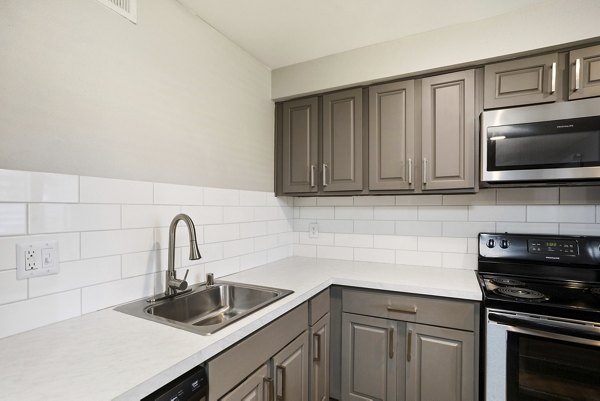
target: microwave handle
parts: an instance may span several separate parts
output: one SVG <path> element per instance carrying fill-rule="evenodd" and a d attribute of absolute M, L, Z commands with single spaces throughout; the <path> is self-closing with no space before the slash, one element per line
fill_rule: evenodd
<path fill-rule="evenodd" d="M 594 340 L 600 340 L 600 331 L 594 330 L 595 331 L 567 326 L 564 326 L 559 323 L 537 319 L 532 319 L 524 317 L 511 317 L 489 312 L 488 319 L 495 322 L 518 328 L 530 329 L 569 336 Z"/>

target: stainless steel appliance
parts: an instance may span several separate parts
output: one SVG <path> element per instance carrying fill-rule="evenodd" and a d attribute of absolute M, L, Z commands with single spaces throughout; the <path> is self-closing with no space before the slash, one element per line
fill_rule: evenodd
<path fill-rule="evenodd" d="M 600 400 L 600 237 L 591 237 L 480 233 L 479 238 L 478 279 L 484 295 L 484 309 L 483 346 L 484 392 L 486 401 L 570 400 Z"/>
<path fill-rule="evenodd" d="M 481 147 L 482 181 L 491 182 L 547 181 L 563 180 L 568 181 L 600 179 L 600 98 L 581 100 L 482 112 Z"/>
<path fill-rule="evenodd" d="M 141 401 L 206 401 L 208 392 L 208 380 L 205 368 L 201 365 L 191 370 L 142 399 Z"/>

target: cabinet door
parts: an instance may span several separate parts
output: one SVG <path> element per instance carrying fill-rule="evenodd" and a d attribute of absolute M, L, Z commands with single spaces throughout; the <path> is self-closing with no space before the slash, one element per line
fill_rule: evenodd
<path fill-rule="evenodd" d="M 413 401 L 439 400 L 450 401 L 473 401 L 475 397 L 475 371 L 474 336 L 473 332 L 468 332 L 431 326 L 407 323 L 407 399 Z"/>
<path fill-rule="evenodd" d="M 220 401 L 268 401 L 273 398 L 269 396 L 271 391 L 274 391 L 272 379 L 269 378 L 267 365 L 263 365 L 234 389 L 220 399 Z"/>
<path fill-rule="evenodd" d="M 330 316 L 328 312 L 312 326 L 311 333 L 311 351 L 312 356 L 310 364 L 311 373 L 310 392 L 310 401 L 329 401 L 329 360 Z"/>
<path fill-rule="evenodd" d="M 284 193 L 315 192 L 317 188 L 318 136 L 318 98 L 308 98 L 283 103 L 283 175 L 282 184 Z"/>
<path fill-rule="evenodd" d="M 366 316 L 343 313 L 342 322 L 342 374 L 341 397 L 343 401 L 395 401 L 397 393 L 397 339 L 395 331 L 398 325 L 394 321 Z"/>
<path fill-rule="evenodd" d="M 431 190 L 473 188 L 475 184 L 475 99 L 474 70 L 469 70 L 426 78 L 422 80 L 422 175 L 423 180 L 422 187 L 423 191 Z"/>
<path fill-rule="evenodd" d="M 495 108 L 538 103 L 553 102 L 557 100 L 562 86 L 561 75 L 558 70 L 558 52 L 545 55 L 486 65 L 484 80 L 484 109 Z"/>
<path fill-rule="evenodd" d="M 369 190 L 391 190 L 414 189 L 414 80 L 374 86 L 369 88 Z"/>
<path fill-rule="evenodd" d="M 308 385 L 309 381 L 308 368 L 309 349 L 308 330 L 303 333 L 272 358 L 275 368 L 275 393 L 278 401 L 308 401 Z"/>
<path fill-rule="evenodd" d="M 323 163 L 321 167 L 323 191 L 336 191 L 359 190 L 363 188 L 363 161 L 362 94 L 362 89 L 354 89 L 327 95 L 323 97 Z"/>
<path fill-rule="evenodd" d="M 569 100 L 600 96 L 600 46 L 595 46 L 576 50 L 569 52 L 570 68 L 570 83 Z"/>

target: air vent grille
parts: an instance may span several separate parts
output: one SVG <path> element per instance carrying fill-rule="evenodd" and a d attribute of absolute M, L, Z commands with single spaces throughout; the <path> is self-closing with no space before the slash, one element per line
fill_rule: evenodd
<path fill-rule="evenodd" d="M 137 0 L 98 0 L 99 2 L 135 23 L 137 23 Z"/>

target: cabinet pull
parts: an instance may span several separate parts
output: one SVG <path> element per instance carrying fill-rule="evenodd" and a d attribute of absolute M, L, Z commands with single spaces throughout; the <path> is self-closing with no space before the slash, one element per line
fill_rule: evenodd
<path fill-rule="evenodd" d="M 327 183 L 327 176 L 326 171 L 328 167 L 328 165 L 324 163 L 323 163 L 322 167 L 322 171 L 323 177 L 322 176 L 323 181 L 323 185 L 325 188 L 328 184 Z"/>
<path fill-rule="evenodd" d="M 285 374 L 286 370 L 284 366 L 280 365 L 277 365 L 276 368 L 277 372 L 280 372 L 281 380 L 278 382 L 281 383 L 280 389 L 281 387 L 281 396 L 277 393 L 276 395 L 277 401 L 284 401 L 285 399 Z"/>
<path fill-rule="evenodd" d="M 321 353 L 321 335 L 318 333 L 314 333 L 313 336 L 313 342 L 314 352 L 313 361 L 320 361 Z"/>
<path fill-rule="evenodd" d="M 313 187 L 315 186 L 315 165 L 311 165 L 310 168 L 310 186 Z"/>
<path fill-rule="evenodd" d="M 417 313 L 417 309 L 416 305 L 412 305 L 410 306 L 387 306 L 387 310 L 388 312 L 401 313 L 415 314 Z"/>
<path fill-rule="evenodd" d="M 268 377 L 264 377 L 263 379 L 263 383 L 268 392 L 268 396 L 267 400 L 270 401 L 274 401 L 274 383 L 273 379 Z"/>
<path fill-rule="evenodd" d="M 412 330 L 410 330 L 408 331 L 407 344 L 407 351 L 406 358 L 407 362 L 410 362 L 411 360 L 412 346 Z"/>
<path fill-rule="evenodd" d="M 394 328 L 392 327 L 390 328 L 388 328 L 388 339 L 389 345 L 388 343 L 389 353 L 389 358 L 392 359 L 393 359 L 394 355 Z"/>
<path fill-rule="evenodd" d="M 556 90 L 556 71 L 557 63 L 555 62 L 552 63 L 551 72 L 551 87 L 550 94 L 554 94 Z"/>
<path fill-rule="evenodd" d="M 423 158 L 423 185 L 426 185 L 427 183 L 427 158 Z"/>
<path fill-rule="evenodd" d="M 412 185 L 413 177 L 412 179 L 413 173 L 412 164 L 412 160 L 410 157 L 408 160 L 408 182 L 409 186 Z"/>
<path fill-rule="evenodd" d="M 579 57 L 575 62 L 575 86 L 574 90 L 576 91 L 580 89 L 580 85 L 581 67 L 581 60 Z"/>

